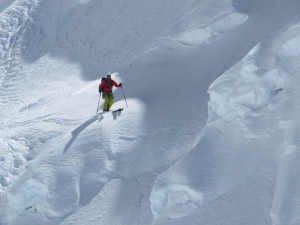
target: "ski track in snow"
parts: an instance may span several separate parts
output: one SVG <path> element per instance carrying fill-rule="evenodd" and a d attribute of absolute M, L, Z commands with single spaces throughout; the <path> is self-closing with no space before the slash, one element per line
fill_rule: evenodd
<path fill-rule="evenodd" d="M 297 200 L 300 193 L 293 187 L 298 184 L 298 139 L 299 122 L 297 118 L 299 111 L 298 89 L 299 85 L 300 33 L 297 8 L 299 4 L 296 0 L 271 2 L 267 0 L 250 2 L 205 0 L 200 2 L 190 1 L 184 5 L 182 1 L 154 2 L 132 6 L 134 1 L 112 3 L 107 1 L 76 0 L 72 2 L 27 0 L 23 1 L 6 1 L 0 3 L 1 14 L 0 49 L 1 54 L 0 69 L 1 118 L 0 155 L 0 223 L 6 225 L 49 224 L 123 224 L 201 224 L 228 225 L 249 223 L 259 225 L 290 225 L 299 223 Z M 98 74 L 107 72 L 112 68 L 121 71 L 113 74 L 115 79 L 128 84 L 123 87 L 129 93 L 128 103 L 130 107 L 121 112 L 94 115 L 97 99 Z M 115 91 L 115 108 L 125 107 L 121 89 Z M 183 75 L 194 82 L 182 84 Z M 210 96 L 207 113 L 207 89 Z M 110 17 L 102 12 L 111 11 Z M 104 100 L 100 99 L 100 109 Z"/>

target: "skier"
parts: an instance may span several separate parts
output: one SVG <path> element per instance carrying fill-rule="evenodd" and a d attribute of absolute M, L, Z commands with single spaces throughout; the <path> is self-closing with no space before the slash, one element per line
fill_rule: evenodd
<path fill-rule="evenodd" d="M 104 98 L 105 102 L 104 101 L 103 111 L 109 111 L 111 107 L 113 104 L 113 95 L 112 90 L 113 86 L 117 87 L 121 87 L 122 85 L 122 83 L 117 84 L 114 80 L 111 79 L 111 74 L 107 74 L 106 77 L 103 77 L 101 82 L 99 86 L 99 90 L 100 96 L 102 92 L 103 93 L 102 97 Z"/>

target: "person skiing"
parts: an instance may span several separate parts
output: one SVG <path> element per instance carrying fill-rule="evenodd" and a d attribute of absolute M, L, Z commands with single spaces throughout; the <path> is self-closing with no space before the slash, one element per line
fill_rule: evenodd
<path fill-rule="evenodd" d="M 100 96 L 102 92 L 102 97 L 103 97 L 105 101 L 104 102 L 103 111 L 109 111 L 113 104 L 113 95 L 112 90 L 113 86 L 117 87 L 121 87 L 122 85 L 122 83 L 117 84 L 114 80 L 111 79 L 111 74 L 107 74 L 106 77 L 103 77 L 101 82 L 99 86 L 99 90 Z"/>

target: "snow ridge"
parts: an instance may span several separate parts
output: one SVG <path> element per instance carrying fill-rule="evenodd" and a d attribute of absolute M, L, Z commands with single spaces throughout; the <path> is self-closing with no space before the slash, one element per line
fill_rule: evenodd
<path fill-rule="evenodd" d="M 36 6 L 38 1 L 34 0 L 30 1 L 20 1 L 16 2 L 9 7 L 6 11 L 1 13 L 0 20 L 1 26 L 2 28 L 0 34 L 0 50 L 1 54 L 0 69 L 0 91 L 1 97 L 0 102 L 1 106 L 10 109 L 9 105 L 10 106 L 20 106 L 22 103 L 21 98 L 23 93 L 27 87 L 19 88 L 23 86 L 18 84 L 24 83 L 24 75 L 21 71 L 22 67 L 21 63 L 22 59 L 22 51 L 24 47 L 22 45 L 22 39 L 25 34 L 27 27 L 30 26 L 31 14 L 34 10 Z"/>

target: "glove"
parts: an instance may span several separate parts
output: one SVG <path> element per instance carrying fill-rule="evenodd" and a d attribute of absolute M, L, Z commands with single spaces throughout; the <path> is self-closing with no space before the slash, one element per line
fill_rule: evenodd
<path fill-rule="evenodd" d="M 119 86 L 122 87 L 122 83 L 119 83 Z"/>

